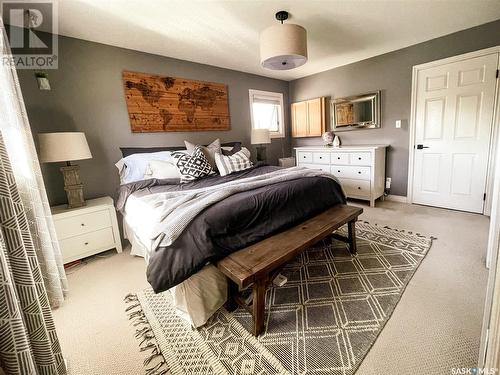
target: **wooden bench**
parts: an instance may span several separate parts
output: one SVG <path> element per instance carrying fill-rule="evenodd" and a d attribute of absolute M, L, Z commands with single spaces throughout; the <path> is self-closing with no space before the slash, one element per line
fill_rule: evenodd
<path fill-rule="evenodd" d="M 363 212 L 362 208 L 355 207 L 341 204 L 333 207 L 318 215 L 292 228 L 265 239 L 255 244 L 231 254 L 217 263 L 217 267 L 229 278 L 229 293 L 227 307 L 231 312 L 239 305 L 245 308 L 253 315 L 253 335 L 258 336 L 264 329 L 265 296 L 267 284 L 273 280 L 281 267 L 292 260 L 299 254 L 319 241 L 329 236 L 347 243 L 351 254 L 356 254 L 355 223 L 359 215 Z M 253 301 L 251 306 L 247 305 L 239 295 L 238 289 L 247 287 L 253 283 Z M 347 237 L 331 233 L 347 223 L 349 232 Z"/>

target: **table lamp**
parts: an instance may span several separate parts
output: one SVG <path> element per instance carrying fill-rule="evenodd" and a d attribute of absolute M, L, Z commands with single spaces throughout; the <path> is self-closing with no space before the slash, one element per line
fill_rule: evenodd
<path fill-rule="evenodd" d="M 79 166 L 71 163 L 71 161 L 93 158 L 92 157 L 84 132 L 60 132 L 56 133 L 42 133 L 38 135 L 40 150 L 40 162 L 44 163 L 51 162 L 66 162 L 66 166 L 60 168 L 64 179 L 64 188 L 66 192 L 68 200 L 68 208 L 74 208 L 84 206 L 85 202 L 83 194 L 83 185 L 81 182 L 79 172 Z"/>
<path fill-rule="evenodd" d="M 270 134 L 268 129 L 252 129 L 251 136 L 251 143 L 260 145 L 256 147 L 257 153 L 257 161 L 265 162 L 267 158 L 266 155 L 266 148 L 263 144 L 270 144 L 271 142 Z"/>

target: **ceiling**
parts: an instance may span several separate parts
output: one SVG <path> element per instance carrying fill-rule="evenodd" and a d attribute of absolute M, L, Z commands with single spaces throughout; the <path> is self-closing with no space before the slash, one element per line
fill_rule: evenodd
<path fill-rule="evenodd" d="M 387 0 L 383 1 L 367 0 L 318 1 L 302 0 L 289 1 L 235 0 L 230 1 L 158 0 L 60 0 L 59 5 L 59 34 L 130 49 L 247 72 L 280 79 L 291 80 L 395 50 L 444 35 L 492 21 L 500 18 L 500 0 Z M 276 22 L 273 15 L 279 10 L 290 11 L 289 23 L 298 23 L 307 29 L 309 61 L 301 67 L 288 71 L 272 71 L 261 68 L 259 58 L 259 32 Z"/>

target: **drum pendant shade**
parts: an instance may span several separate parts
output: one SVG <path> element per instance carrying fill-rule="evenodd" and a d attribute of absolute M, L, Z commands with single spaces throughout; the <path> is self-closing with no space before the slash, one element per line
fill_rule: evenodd
<path fill-rule="evenodd" d="M 294 24 L 277 24 L 262 31 L 260 35 L 260 49 L 261 65 L 265 68 L 273 70 L 287 70 L 296 68 L 306 63 L 307 59 L 307 34 L 305 29 L 301 26 Z"/>

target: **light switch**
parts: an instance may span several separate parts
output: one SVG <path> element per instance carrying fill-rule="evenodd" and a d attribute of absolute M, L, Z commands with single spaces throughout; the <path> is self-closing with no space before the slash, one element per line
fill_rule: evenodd
<path fill-rule="evenodd" d="M 396 120 L 395 125 L 395 127 L 399 129 L 400 127 L 401 129 L 401 125 L 402 121 L 400 120 Z"/>

